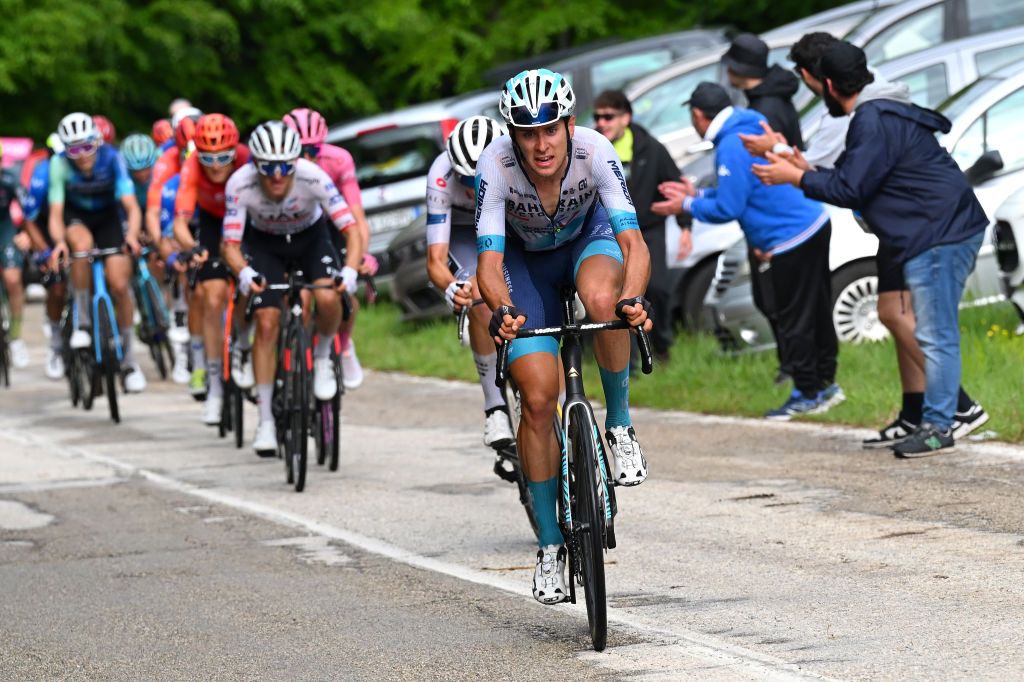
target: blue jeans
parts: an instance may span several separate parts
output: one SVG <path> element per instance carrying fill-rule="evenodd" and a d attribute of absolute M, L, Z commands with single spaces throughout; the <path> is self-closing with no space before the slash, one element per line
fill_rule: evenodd
<path fill-rule="evenodd" d="M 935 246 L 904 263 L 904 277 L 911 294 L 916 323 L 915 336 L 925 358 L 926 388 L 924 398 L 923 421 L 944 430 L 951 426 L 956 409 L 961 376 L 960 336 L 958 309 L 967 278 L 973 269 L 985 232 L 983 231 L 960 242 Z"/>

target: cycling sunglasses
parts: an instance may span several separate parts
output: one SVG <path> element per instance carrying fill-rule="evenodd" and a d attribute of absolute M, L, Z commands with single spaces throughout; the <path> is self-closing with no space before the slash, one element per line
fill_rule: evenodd
<path fill-rule="evenodd" d="M 302 146 L 302 155 L 308 157 L 312 158 L 316 158 L 320 155 L 321 149 L 321 144 L 307 144 Z"/>
<path fill-rule="evenodd" d="M 510 113 L 513 125 L 523 127 L 532 127 L 546 125 L 559 119 L 558 113 L 559 109 L 557 104 L 548 102 L 541 105 L 535 115 L 526 106 L 517 106 L 511 107 Z"/>
<path fill-rule="evenodd" d="M 91 141 L 82 143 L 66 146 L 65 153 L 69 158 L 78 158 L 83 156 L 87 156 L 95 152 L 98 148 L 100 144 Z"/>
<path fill-rule="evenodd" d="M 255 162 L 257 170 L 261 175 L 273 177 L 284 177 L 289 176 L 294 173 L 296 166 L 295 161 L 266 161 L 262 162 Z"/>
<path fill-rule="evenodd" d="M 211 167 L 227 165 L 234 160 L 236 151 L 233 149 L 216 152 L 207 152 L 197 151 L 198 161 L 203 165 Z"/>

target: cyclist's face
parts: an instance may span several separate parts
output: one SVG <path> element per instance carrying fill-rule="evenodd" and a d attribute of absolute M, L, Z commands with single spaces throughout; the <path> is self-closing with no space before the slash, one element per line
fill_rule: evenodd
<path fill-rule="evenodd" d="M 143 169 L 131 171 L 129 171 L 134 181 L 139 184 L 145 184 L 150 181 L 152 174 L 152 167 Z"/>
<path fill-rule="evenodd" d="M 536 175 L 544 178 L 560 176 L 567 161 L 568 139 L 574 132 L 575 124 L 575 117 L 569 117 L 568 128 L 563 120 L 559 120 L 545 126 L 515 129 L 514 139 L 529 170 Z"/>
<path fill-rule="evenodd" d="M 208 166 L 200 164 L 203 173 L 211 183 L 218 184 L 222 184 L 226 182 L 235 169 L 234 162 L 216 166 Z"/>
<path fill-rule="evenodd" d="M 97 156 L 96 152 L 70 159 L 78 169 L 80 171 L 84 173 L 90 173 L 96 164 Z"/>
<path fill-rule="evenodd" d="M 291 189 L 294 178 L 294 174 L 284 176 L 273 176 L 259 175 L 259 181 L 261 189 L 267 197 L 275 201 L 281 201 L 286 197 Z"/>

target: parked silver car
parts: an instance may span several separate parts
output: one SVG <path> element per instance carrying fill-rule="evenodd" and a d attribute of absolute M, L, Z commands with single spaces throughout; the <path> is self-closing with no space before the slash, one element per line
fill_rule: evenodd
<path fill-rule="evenodd" d="M 997 259 L 1006 297 L 1013 303 L 1022 320 L 1024 320 L 1024 261 L 1021 257 L 1021 246 L 1024 246 L 1024 187 L 1007 199 L 996 211 L 994 237 Z M 1017 334 L 1024 334 L 1024 321 L 1017 329 Z"/>
<path fill-rule="evenodd" d="M 1013 64 L 975 81 L 950 98 L 938 109 L 954 123 L 951 132 L 939 139 L 975 185 L 975 193 L 990 217 L 1010 195 L 1024 186 L 1024 141 L 1019 134 L 1024 128 L 1024 66 Z M 829 258 L 833 273 L 833 320 L 840 338 L 847 341 L 877 340 L 886 336 L 887 332 L 877 319 L 877 280 L 873 256 L 846 256 L 861 253 L 872 238 L 862 237 L 847 229 L 834 229 Z M 774 344 L 769 324 L 753 304 L 746 244 L 740 241 L 724 253 L 705 302 L 712 312 L 717 334 L 724 347 L 732 350 L 771 348 Z M 964 305 L 983 305 L 1004 299 L 993 241 L 994 224 L 990 226 L 974 271 L 968 279 L 964 300 Z"/>

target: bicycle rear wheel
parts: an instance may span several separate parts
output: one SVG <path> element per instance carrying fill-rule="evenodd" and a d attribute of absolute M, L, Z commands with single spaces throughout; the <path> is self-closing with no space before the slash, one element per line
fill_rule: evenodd
<path fill-rule="evenodd" d="M 569 424 L 574 460 L 574 490 L 575 504 L 574 517 L 575 535 L 579 551 L 580 575 L 584 589 L 591 636 L 594 650 L 601 651 L 605 648 L 607 639 L 607 607 L 604 568 L 604 531 L 605 521 L 604 498 L 599 470 L 596 431 L 583 405 L 574 405 L 569 418 Z"/>
<path fill-rule="evenodd" d="M 241 389 L 231 381 L 229 383 L 229 399 L 231 403 L 232 429 L 234 433 L 236 448 L 241 448 L 243 444 L 243 424 L 244 420 L 243 413 L 244 397 Z"/>
<path fill-rule="evenodd" d="M 120 417 L 116 389 L 116 380 L 119 370 L 119 363 L 116 352 L 113 329 L 113 325 L 108 308 L 101 304 L 98 308 L 98 323 L 99 337 L 104 346 L 100 371 L 103 375 L 104 384 L 111 418 L 114 423 L 120 423 Z"/>

